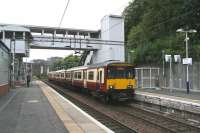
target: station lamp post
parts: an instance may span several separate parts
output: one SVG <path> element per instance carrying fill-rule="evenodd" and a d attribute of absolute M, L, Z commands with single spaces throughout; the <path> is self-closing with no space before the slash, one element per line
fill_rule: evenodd
<path fill-rule="evenodd" d="M 187 30 L 179 29 L 175 32 L 178 32 L 185 33 L 185 37 L 186 47 L 186 60 L 189 60 L 188 53 L 188 42 L 189 40 L 188 33 L 196 33 L 197 31 L 193 29 Z M 187 62 L 186 66 L 187 64 L 187 69 L 186 72 L 187 70 L 186 74 L 187 76 L 186 80 L 187 94 L 189 94 L 189 85 L 190 87 L 189 82 L 189 63 Z"/>
<path fill-rule="evenodd" d="M 129 52 L 128 50 L 128 63 L 131 63 L 132 59 L 132 55 L 135 51 L 134 50 L 130 50 Z"/>
<path fill-rule="evenodd" d="M 12 83 L 11 81 L 11 86 L 14 90 L 15 86 L 15 54 L 16 50 L 15 52 L 16 43 L 15 32 L 13 32 L 13 35 L 11 40 L 10 41 L 10 51 L 12 55 L 12 64 L 11 62 L 12 68 L 12 75 L 11 73 L 12 77 L 11 76 L 12 80 L 11 78 Z"/>
<path fill-rule="evenodd" d="M 162 50 L 162 54 L 163 64 L 163 78 L 165 75 L 165 50 Z"/>

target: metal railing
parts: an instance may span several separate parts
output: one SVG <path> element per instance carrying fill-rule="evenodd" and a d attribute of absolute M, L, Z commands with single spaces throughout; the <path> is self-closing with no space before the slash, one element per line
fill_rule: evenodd
<path fill-rule="evenodd" d="M 137 88 L 158 88 L 159 86 L 159 80 L 160 72 L 160 68 L 159 68 L 143 67 L 141 68 L 136 68 L 136 76 L 137 84 Z"/>

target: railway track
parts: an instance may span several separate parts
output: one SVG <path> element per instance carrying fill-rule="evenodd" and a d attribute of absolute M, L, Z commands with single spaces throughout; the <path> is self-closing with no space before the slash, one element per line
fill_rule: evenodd
<path fill-rule="evenodd" d="M 82 102 L 77 99 L 74 98 L 66 93 L 64 90 L 57 86 L 46 81 L 42 81 L 44 82 L 48 85 L 55 89 L 58 92 L 65 97 L 71 101 L 76 105 L 89 114 L 106 126 L 116 133 L 136 133 L 136 131 L 135 130 L 130 128 L 116 120 L 106 115 L 101 112 L 100 112 L 94 108 L 92 108 L 86 104 Z"/>
<path fill-rule="evenodd" d="M 135 118 L 141 119 L 146 122 L 154 125 L 161 128 L 167 132 L 178 133 L 200 133 L 200 128 L 188 124 L 183 121 L 175 119 L 175 118 L 168 117 L 164 115 L 154 112 L 153 112 L 149 110 L 142 109 L 136 105 L 132 109 L 124 107 L 124 109 L 120 111 L 124 112 L 123 113 Z"/>
<path fill-rule="evenodd" d="M 114 105 L 106 105 L 106 108 L 110 108 L 111 109 L 113 114 L 116 114 L 120 117 L 116 117 L 114 118 L 109 115 L 111 114 L 106 114 L 105 111 L 101 111 L 101 109 L 97 109 L 93 107 L 87 103 L 87 104 L 82 101 L 78 100 L 72 96 L 67 94 L 66 95 L 66 90 L 59 86 L 57 86 L 48 82 L 44 82 L 46 83 L 55 89 L 59 92 L 78 106 L 95 118 L 112 130 L 116 132 L 125 133 L 138 131 L 139 132 L 151 132 L 156 133 L 154 132 L 181 133 L 200 133 L 200 128 L 194 126 L 186 123 L 185 121 L 178 120 L 174 118 L 169 117 L 162 113 L 156 112 L 146 108 L 144 108 L 136 104 L 131 105 L 122 105 L 118 106 Z"/>

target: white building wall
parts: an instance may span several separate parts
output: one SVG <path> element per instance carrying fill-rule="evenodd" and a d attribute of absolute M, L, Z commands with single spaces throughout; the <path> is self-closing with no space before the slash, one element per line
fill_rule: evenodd
<path fill-rule="evenodd" d="M 9 51 L 6 50 L 8 49 L 4 49 L 3 46 L 5 44 L 0 43 L 0 86 L 7 84 L 8 84 L 9 80 L 9 64 L 10 66 L 9 62 L 10 63 Z"/>
<path fill-rule="evenodd" d="M 25 54 L 26 53 L 27 45 L 29 44 L 26 44 L 26 41 L 16 40 L 15 43 L 15 53 L 18 54 Z M 14 41 L 12 41 L 12 44 L 10 40 L 11 39 L 5 39 L 5 44 L 10 50 L 10 45 L 11 47 L 11 51 L 13 54 L 14 46 Z"/>
<path fill-rule="evenodd" d="M 30 33 L 30 29 L 25 28 L 21 26 L 11 25 L 9 25 L 5 26 L 0 26 L 0 30 L 2 33 L 2 40 L 6 46 L 10 49 L 12 53 L 14 49 L 14 42 L 15 42 L 15 53 L 18 54 L 24 54 L 22 55 L 26 56 L 26 52 L 28 49 L 28 42 L 25 41 L 25 36 Z M 13 39 L 16 40 L 11 42 L 11 38 L 15 38 Z M 20 36 L 18 35 L 16 34 L 21 34 Z M 9 33 L 9 38 L 8 36 Z M 7 38 L 6 36 L 7 34 Z M 20 37 L 20 40 L 19 38 Z"/>
<path fill-rule="evenodd" d="M 109 15 L 111 16 L 106 16 L 102 19 L 101 24 L 101 39 L 103 40 L 114 41 L 118 41 L 122 42 L 123 45 L 102 45 L 100 50 L 96 51 L 93 56 L 92 61 L 94 64 L 97 63 L 103 62 L 109 60 L 116 60 L 125 61 L 124 46 L 124 21 L 122 17 L 118 16 L 117 16 Z M 111 42 L 114 44 L 115 44 L 115 42 Z"/>

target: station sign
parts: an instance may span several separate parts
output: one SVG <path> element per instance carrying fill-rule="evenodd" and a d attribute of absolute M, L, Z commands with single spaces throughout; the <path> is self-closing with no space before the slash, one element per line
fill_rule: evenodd
<path fill-rule="evenodd" d="M 181 62 L 181 56 L 179 55 L 174 55 L 174 61 L 177 62 Z"/>
<path fill-rule="evenodd" d="M 166 62 L 170 62 L 171 59 L 171 55 L 165 55 L 165 60 Z"/>
<path fill-rule="evenodd" d="M 183 58 L 183 64 L 186 65 L 192 65 L 192 58 Z"/>

